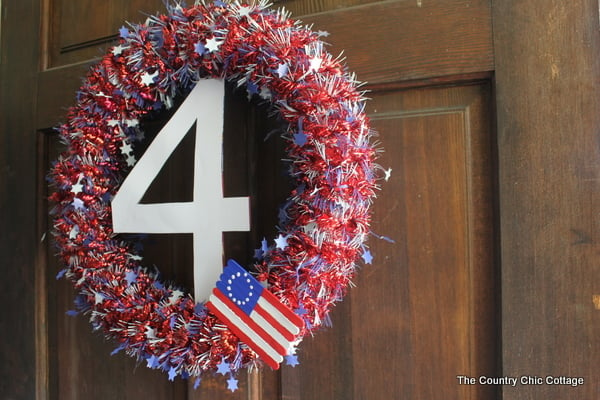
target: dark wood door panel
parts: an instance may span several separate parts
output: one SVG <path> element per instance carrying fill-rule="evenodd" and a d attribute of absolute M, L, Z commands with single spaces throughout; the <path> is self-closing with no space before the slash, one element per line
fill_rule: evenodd
<path fill-rule="evenodd" d="M 362 275 L 357 281 L 357 298 L 353 297 L 353 316 L 359 314 L 372 315 L 372 309 L 383 308 L 369 325 L 358 321 L 354 325 L 356 365 L 365 365 L 377 375 L 385 376 L 385 369 L 392 365 L 398 376 L 381 382 L 370 380 L 356 388 L 362 391 L 356 398 L 365 398 L 379 386 L 384 386 L 397 397 L 407 396 L 415 399 L 492 398 L 493 388 L 471 388 L 455 384 L 457 374 L 496 374 L 497 359 L 495 277 L 497 266 L 495 258 L 493 182 L 493 130 L 490 118 L 490 86 L 483 84 L 461 87 L 422 89 L 375 96 L 372 103 L 374 126 L 381 131 L 386 148 L 381 164 L 393 166 L 392 176 L 376 206 L 376 231 L 398 237 L 398 243 L 390 249 L 382 242 L 373 249 L 383 256 L 382 272 Z M 376 342 L 377 356 L 365 356 L 371 352 L 358 351 L 371 341 Z M 385 300 L 376 301 L 378 293 L 384 293 Z"/>
<path fill-rule="evenodd" d="M 302 17 L 304 22 L 314 24 L 315 28 L 330 32 L 330 36 L 324 39 L 332 43 L 330 50 L 334 55 L 343 51 L 350 66 L 360 80 L 373 84 L 427 79 L 492 71 L 494 63 L 492 39 L 490 2 L 486 0 L 435 0 L 431 1 L 388 1 Z"/>
<path fill-rule="evenodd" d="M 495 285 L 494 225 L 492 127 L 490 120 L 490 86 L 483 84 L 463 87 L 424 89 L 387 93 L 373 93 L 371 117 L 385 147 L 381 165 L 392 168 L 391 179 L 384 184 L 375 206 L 373 232 L 393 237 L 395 244 L 373 239 L 370 244 L 375 257 L 374 264 L 360 269 L 348 298 L 332 312 L 333 328 L 302 344 L 300 354 L 301 368 L 282 370 L 283 398 L 295 399 L 334 398 L 371 400 L 397 398 L 424 399 L 488 399 L 494 396 L 494 387 L 470 387 L 457 385 L 456 375 L 495 375 L 498 355 Z"/>
<path fill-rule="evenodd" d="M 51 67 L 62 66 L 87 60 L 98 56 L 103 48 L 107 48 L 109 43 L 118 37 L 118 29 L 122 26 L 127 26 L 127 22 L 137 23 L 145 21 L 148 15 L 164 10 L 163 2 L 159 0 L 113 0 L 89 1 L 52 0 L 49 5 L 48 20 L 47 24 L 49 31 L 47 37 L 48 58 L 47 65 Z"/>

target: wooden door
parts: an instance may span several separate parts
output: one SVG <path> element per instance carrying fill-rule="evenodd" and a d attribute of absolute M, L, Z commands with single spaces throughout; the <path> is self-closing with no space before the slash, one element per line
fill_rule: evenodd
<path fill-rule="evenodd" d="M 300 366 L 240 376 L 240 390 L 230 395 L 222 379 L 207 377 L 196 392 L 185 381 L 168 382 L 165 376 L 121 355 L 109 356 L 114 347 L 92 332 L 84 317 L 66 317 L 73 289 L 54 279 L 57 270 L 47 240 L 39 242 L 47 230 L 45 171 L 56 147 L 49 129 L 61 120 L 90 61 L 111 43 L 124 20 L 143 21 L 140 11 L 163 11 L 161 1 L 3 1 L 1 84 L 0 203 L 2 214 L 0 245 L 5 263 L 2 295 L 10 305 L 0 320 L 3 340 L 0 391 L 7 399 L 148 398 L 166 399 L 203 398 L 283 399 L 494 398 L 595 398 L 598 314 L 594 309 L 594 269 L 597 162 L 593 162 L 597 101 L 592 100 L 598 91 L 596 54 L 599 47 L 596 0 L 568 3 L 559 0 L 491 1 L 484 0 L 380 1 L 367 0 L 279 1 L 304 21 L 331 33 L 332 53 L 344 49 L 350 67 L 371 91 L 369 110 L 385 151 L 380 162 L 393 171 L 375 206 L 373 231 L 394 238 L 395 244 L 371 239 L 375 261 L 359 271 L 353 291 L 331 314 L 333 326 L 304 341 L 300 351 Z M 276 171 L 281 152 L 275 141 L 260 149 L 256 133 L 271 121 L 232 94 L 227 103 L 243 114 L 231 121 L 245 133 L 246 166 L 258 161 Z M 539 386 L 513 388 L 459 385 L 457 376 L 536 374 L 568 374 L 586 377 L 586 385 L 578 388 Z M 189 238 L 169 235 L 150 247 L 158 264 L 180 266 L 162 271 L 181 283 L 189 282 L 189 256 L 173 261 L 189 248 Z M 174 181 L 188 158 L 183 151 L 167 169 L 154 191 L 186 195 L 163 187 L 183 187 Z M 234 193 L 257 193 L 255 178 L 232 173 L 227 179 Z M 275 209 L 279 194 L 261 191 L 257 201 L 266 209 Z M 578 127 L 567 147 L 553 127 Z M 259 179 L 266 189 L 274 187 L 278 177 L 267 174 Z M 259 215 L 263 231 L 274 225 L 275 216 Z M 246 239 L 234 238 L 226 242 L 255 244 L 258 231 Z M 569 182 L 567 189 L 555 191 L 541 184 L 547 176 L 556 189 Z M 498 110 L 498 140 L 495 136 L 494 109 Z M 569 104 L 569 114 L 557 112 L 561 103 Z M 553 98 L 551 104 L 540 100 L 540 93 Z M 560 272 L 574 260 L 567 277 Z M 564 240 L 573 245 L 562 253 Z M 241 245 L 236 254 L 250 254 Z M 547 87 L 561 90 L 559 97 Z"/>
<path fill-rule="evenodd" d="M 319 13 L 306 19 L 331 33 L 335 51 L 345 48 L 352 68 L 370 82 L 373 97 L 369 110 L 386 151 L 380 162 L 394 172 L 376 204 L 373 231 L 394 238 L 395 244 L 372 239 L 375 263 L 362 269 L 356 280 L 357 287 L 332 315 L 333 327 L 307 340 L 300 351 L 300 367 L 284 366 L 280 373 L 240 374 L 240 390 L 228 394 L 224 377 L 206 377 L 197 391 L 182 379 L 170 383 L 163 374 L 148 369 L 122 354 L 110 355 L 115 346 L 91 331 L 84 317 L 68 318 L 63 313 L 72 307 L 73 294 L 67 283 L 53 279 L 58 269 L 48 246 L 44 291 L 38 297 L 40 309 L 45 309 L 48 325 L 40 345 L 39 393 L 52 398 L 157 398 L 166 399 L 221 398 L 308 399 L 321 398 L 368 399 L 389 398 L 492 398 L 495 388 L 458 386 L 456 375 L 495 375 L 498 353 L 494 236 L 492 99 L 488 72 L 492 67 L 491 55 L 490 12 L 487 2 L 442 1 L 418 6 L 406 2 L 366 3 L 336 11 L 335 4 L 308 7 L 304 2 L 286 2 L 301 15 Z M 143 2 L 130 2 L 128 8 L 110 2 L 100 8 L 92 2 L 49 2 L 48 68 L 40 74 L 38 129 L 48 128 L 63 116 L 58 108 L 71 104 L 75 85 L 64 86 L 82 74 L 98 46 L 107 45 L 124 19 L 139 19 L 136 10 L 162 10 Z M 232 158 L 246 165 L 233 170 L 253 170 L 253 176 L 228 173 L 224 183 L 242 195 L 253 194 L 256 210 L 274 209 L 281 202 L 279 178 L 281 151 L 276 144 L 259 145 L 265 117 L 230 91 L 227 103 L 231 113 L 225 135 L 226 166 L 228 152 L 248 155 L 248 159 Z M 166 278 L 191 287 L 190 240 L 184 235 L 153 236 L 147 245 L 146 262 L 159 265 Z M 163 202 L 184 199 L 189 158 L 184 146 L 150 189 L 148 200 Z M 250 255 L 252 245 L 274 225 L 275 215 L 255 214 L 253 234 L 226 241 L 242 244 L 227 251 Z M 54 156 L 52 135 L 44 134 L 40 164 L 44 169 Z M 356 43 L 353 24 L 361 15 L 365 25 L 363 41 Z M 228 140 L 228 132 L 243 133 L 244 140 Z M 391 52 L 381 38 L 394 39 L 395 49 Z M 435 28 L 426 29 L 425 20 L 436 21 Z M 454 62 L 458 56 L 468 60 L 461 64 Z"/>
<path fill-rule="evenodd" d="M 57 269 L 49 246 L 47 252 L 45 295 L 38 297 L 40 308 L 48 311 L 43 357 L 40 361 L 40 393 L 58 399 L 129 398 L 193 399 L 198 398 L 267 399 L 492 398 L 496 388 L 458 385 L 456 375 L 495 375 L 498 358 L 496 264 L 494 245 L 493 156 L 492 100 L 489 79 L 492 61 L 489 5 L 485 2 L 444 1 L 416 6 L 407 2 L 373 3 L 365 1 L 354 4 L 326 4 L 308 7 L 304 2 L 286 2 L 286 6 L 307 17 L 319 29 L 331 31 L 334 51 L 345 49 L 352 69 L 369 82 L 373 100 L 368 107 L 385 151 L 380 163 L 393 171 L 376 204 L 373 231 L 394 238 L 395 244 L 373 239 L 371 243 L 376 260 L 361 270 L 351 295 L 332 314 L 333 327 L 305 341 L 299 356 L 301 364 L 295 368 L 284 366 L 280 373 L 240 374 L 240 390 L 229 394 L 223 376 L 205 377 L 198 391 L 180 379 L 173 382 L 122 354 L 110 355 L 115 345 L 92 333 L 84 317 L 65 317 L 64 312 L 72 307 L 74 294 L 66 282 L 54 280 Z M 107 46 L 124 19 L 139 19 L 135 10 L 158 11 L 162 7 L 134 1 L 124 8 L 111 1 L 99 9 L 93 2 L 50 1 L 47 69 L 40 74 L 38 129 L 48 128 L 63 116 L 58 108 L 71 104 L 76 81 L 100 46 Z M 275 217 L 265 212 L 281 203 L 285 185 L 280 178 L 282 150 L 276 143 L 264 145 L 260 135 L 269 121 L 242 97 L 229 90 L 225 134 L 226 189 L 232 195 L 252 195 L 254 215 L 252 234 L 226 238 L 226 251 L 245 261 L 262 235 L 270 236 Z M 159 265 L 165 278 L 191 288 L 191 239 L 185 235 L 153 235 L 148 241 L 144 262 Z M 183 144 L 148 192 L 147 200 L 161 202 L 186 199 L 186 187 L 192 187 L 188 171 L 191 156 Z M 44 169 L 54 156 L 52 134 L 44 134 L 40 164 Z M 353 24 L 361 17 L 364 25 L 362 41 L 356 43 Z M 154 122 L 148 129 L 157 131 L 167 116 Z M 465 59 L 461 65 L 455 62 L 458 56 Z"/>
<path fill-rule="evenodd" d="M 376 204 L 374 231 L 392 237 L 397 243 L 372 240 L 377 262 L 362 269 L 350 297 L 332 314 L 333 328 L 307 340 L 300 353 L 301 367 L 284 366 L 278 375 L 271 372 L 241 377 L 240 391 L 228 395 L 223 377 L 207 377 L 198 391 L 182 380 L 170 383 L 158 372 L 149 370 L 122 355 L 110 356 L 113 345 L 90 333 L 84 318 L 65 318 L 62 313 L 71 306 L 73 295 L 65 283 L 48 280 L 48 346 L 57 350 L 48 352 L 47 376 L 50 394 L 58 398 L 128 398 L 152 395 L 167 399 L 200 398 L 208 395 L 235 398 L 309 399 L 320 398 L 368 399 L 387 398 L 490 398 L 494 388 L 458 386 L 456 375 L 495 375 L 497 362 L 496 306 L 493 203 L 493 140 L 490 85 L 482 78 L 491 67 L 490 11 L 484 1 L 467 10 L 462 1 L 447 1 L 419 7 L 403 2 L 387 4 L 364 4 L 337 12 L 326 6 L 307 10 L 302 2 L 286 4 L 301 13 L 322 12 L 307 19 L 321 29 L 331 31 L 336 49 L 346 46 L 350 64 L 369 81 L 374 94 L 369 110 L 386 150 L 380 162 L 394 172 Z M 78 27 L 88 26 L 85 18 L 99 20 L 91 3 L 55 2 L 49 61 L 54 70 L 41 78 L 44 84 L 54 85 L 58 76 L 68 79 L 78 71 L 63 65 L 90 57 L 90 43 L 97 43 L 107 36 L 101 29 L 116 29 L 127 14 L 125 9 L 108 7 L 96 34 Z M 232 154 L 249 154 L 250 167 L 236 169 L 256 173 L 236 178 L 242 195 L 253 194 L 255 210 L 275 209 L 282 199 L 269 186 L 257 191 L 257 182 L 277 182 L 281 167 L 277 166 L 279 156 L 265 157 L 278 149 L 248 144 Z M 159 265 L 166 278 L 191 287 L 190 245 L 185 235 L 152 236 L 145 262 Z M 181 154 L 164 172 L 148 196 L 155 202 L 187 199 L 164 197 L 192 184 L 185 173 L 190 155 Z M 255 143 L 261 131 L 257 112 L 231 112 L 225 121 L 234 121 L 225 132 L 225 156 L 238 140 L 227 141 L 228 132 L 248 133 L 247 143 Z M 380 38 L 402 38 L 415 27 L 423 27 L 423 16 L 437 23 L 435 31 L 421 30 L 421 47 L 396 44 L 398 50 L 387 52 Z M 479 62 L 459 66 L 437 56 L 436 48 L 424 48 L 431 43 L 469 57 Z M 264 212 L 252 222 L 254 242 L 267 232 L 273 217 Z M 409 78 L 423 80 L 450 74 L 443 86 L 431 88 L 405 81 Z M 355 42 L 350 24 L 362 15 L 365 26 L 362 43 Z M 465 29 L 452 32 L 454 39 L 471 32 L 474 37 L 454 44 L 448 36 L 450 26 Z M 231 94 L 227 109 L 248 110 L 248 106 Z M 248 238 L 238 234 L 238 253 L 251 252 Z M 408 62 L 408 51 L 425 51 L 411 66 Z M 39 112 L 55 119 L 58 115 L 46 111 L 43 102 Z M 50 261 L 47 276 L 52 277 L 57 268 Z M 270 169 L 255 165 L 266 161 L 274 165 Z M 458 74 L 461 86 L 449 86 Z M 59 96 L 69 105 L 70 92 Z M 399 29 L 397 20 L 405 20 L 405 26 Z M 477 17 L 475 27 L 466 25 Z M 101 374 L 104 365 L 112 366 Z M 77 16 L 77 24 L 69 24 Z"/>

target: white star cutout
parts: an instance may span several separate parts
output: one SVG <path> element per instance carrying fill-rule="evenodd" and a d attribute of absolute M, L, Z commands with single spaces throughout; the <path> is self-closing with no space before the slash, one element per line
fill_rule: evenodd
<path fill-rule="evenodd" d="M 133 150 L 130 144 L 124 141 L 120 149 L 122 153 L 122 154 L 127 155 Z"/>
<path fill-rule="evenodd" d="M 74 226 L 71 230 L 69 234 L 69 239 L 74 239 L 76 238 L 78 233 L 79 233 L 79 228 L 76 226 Z"/>
<path fill-rule="evenodd" d="M 112 120 L 108 120 L 107 125 L 110 127 L 114 127 L 119 125 L 119 121 L 114 119 L 110 119 Z"/>
<path fill-rule="evenodd" d="M 245 6 L 241 6 L 239 10 L 239 16 L 242 17 L 249 17 L 249 15 L 252 10 L 250 7 Z"/>
<path fill-rule="evenodd" d="M 72 185 L 71 192 L 75 194 L 78 194 L 82 192 L 83 186 L 80 182 L 80 179 L 77 183 Z"/>
<path fill-rule="evenodd" d="M 384 171 L 385 174 L 384 179 L 386 181 L 388 181 L 390 179 L 392 171 L 392 168 L 391 167 Z"/>
<path fill-rule="evenodd" d="M 183 295 L 183 291 L 182 293 L 181 291 L 176 289 L 176 290 L 173 291 L 169 299 L 170 303 L 173 304 L 179 300 Z"/>
<path fill-rule="evenodd" d="M 104 296 L 100 293 L 96 292 L 95 295 L 95 304 L 99 304 L 100 303 L 104 300 Z"/>
<path fill-rule="evenodd" d="M 139 120 L 137 119 L 127 119 L 123 122 L 129 127 L 134 127 L 138 125 L 139 124 Z"/>
<path fill-rule="evenodd" d="M 216 37 L 214 37 L 208 40 L 207 41 L 205 47 L 207 51 L 212 52 L 213 52 L 217 51 L 223 42 L 223 41 L 218 40 Z"/>
<path fill-rule="evenodd" d="M 319 57 L 315 57 L 310 60 L 310 65 L 309 70 L 317 72 L 320 68 L 322 63 L 322 59 Z"/>
<path fill-rule="evenodd" d="M 289 245 L 288 244 L 287 239 L 288 235 L 284 236 L 280 234 L 279 235 L 275 240 L 276 246 L 277 248 L 282 250 Z"/>
<path fill-rule="evenodd" d="M 146 73 L 142 74 L 141 80 L 144 85 L 148 86 L 154 83 L 154 79 L 158 76 L 158 71 L 153 72 L 155 73 L 144 72 Z"/>
<path fill-rule="evenodd" d="M 267 100 L 271 99 L 272 93 L 271 95 L 271 91 L 268 88 L 263 86 L 264 87 L 261 87 L 259 95 L 262 99 Z"/>
<path fill-rule="evenodd" d="M 136 160 L 134 156 L 133 155 L 129 155 L 126 160 L 128 166 L 134 166 L 136 162 Z"/>
<path fill-rule="evenodd" d="M 128 47 L 123 46 L 120 44 L 116 46 L 112 49 L 112 54 L 116 56 L 118 56 L 122 54 L 123 50 L 124 50 Z"/>
<path fill-rule="evenodd" d="M 146 330 L 145 334 L 148 339 L 155 339 L 156 337 L 155 330 L 152 328 L 148 326 L 147 328 L 146 326 Z"/>
<path fill-rule="evenodd" d="M 281 78 L 282 78 L 288 74 L 288 68 L 287 64 L 284 63 L 280 63 L 276 72 L 279 76 Z"/>

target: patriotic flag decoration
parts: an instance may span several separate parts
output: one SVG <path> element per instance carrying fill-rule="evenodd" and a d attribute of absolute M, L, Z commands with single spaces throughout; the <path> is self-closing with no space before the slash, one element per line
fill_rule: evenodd
<path fill-rule="evenodd" d="M 300 332 L 304 325 L 303 320 L 266 289 L 234 260 L 229 260 L 206 305 L 222 322 L 254 351 L 270 366 L 274 369 L 278 369 L 280 364 L 291 349 L 291 344 Z"/>

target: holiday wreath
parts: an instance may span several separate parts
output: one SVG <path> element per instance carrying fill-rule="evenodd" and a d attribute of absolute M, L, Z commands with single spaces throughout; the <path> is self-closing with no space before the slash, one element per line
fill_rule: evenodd
<path fill-rule="evenodd" d="M 267 3 L 247 4 L 216 2 L 208 4 L 199 3 L 187 8 L 177 3 L 168 5 L 168 14 L 149 17 L 145 23 L 120 29 L 120 40 L 90 71 L 78 93 L 76 105 L 69 110 L 67 122 L 58 129 L 68 148 L 53 165 L 51 179 L 56 188 L 51 197 L 55 204 L 54 235 L 65 268 L 57 277 L 67 276 L 79 293 L 76 300 L 77 311 L 88 314 L 93 327 L 119 343 L 118 349 L 169 373 L 169 379 L 195 377 L 212 370 L 232 375 L 240 368 L 259 366 L 261 358 L 203 303 L 175 286 L 160 281 L 155 271 L 144 267 L 135 243 L 115 234 L 112 224 L 111 201 L 136 160 L 130 146 L 144 138 L 138 122 L 155 110 L 171 106 L 176 97 L 184 96 L 202 79 L 222 78 L 263 99 L 289 126 L 283 135 L 294 187 L 280 212 L 279 235 L 271 245 L 264 239 L 250 272 L 271 294 L 301 318 L 302 326 L 295 340 L 323 325 L 333 304 L 343 298 L 360 258 L 370 264 L 372 256 L 364 242 L 370 233 L 370 206 L 378 186 L 379 177 L 372 131 L 365 113 L 363 93 L 340 59 L 330 56 L 320 38 L 325 32 L 315 32 L 290 19 L 284 11 L 267 9 Z"/>

